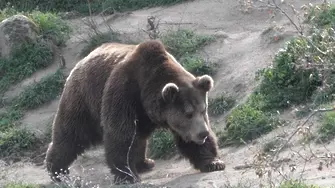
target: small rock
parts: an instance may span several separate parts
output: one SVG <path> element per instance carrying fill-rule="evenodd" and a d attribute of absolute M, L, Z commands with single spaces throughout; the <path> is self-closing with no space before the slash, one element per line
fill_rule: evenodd
<path fill-rule="evenodd" d="M 216 31 L 214 35 L 217 37 L 228 38 L 229 36 L 226 32 L 222 31 L 217 31 L 217 33 Z"/>

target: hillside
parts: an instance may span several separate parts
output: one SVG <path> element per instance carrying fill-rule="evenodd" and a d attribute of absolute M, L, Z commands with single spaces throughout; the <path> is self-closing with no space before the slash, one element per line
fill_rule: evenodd
<path fill-rule="evenodd" d="M 293 36 L 297 36 L 298 32 L 285 15 L 278 13 L 274 16 L 268 7 L 254 8 L 249 12 L 240 11 L 241 6 L 237 0 L 196 0 L 165 7 L 156 7 L 126 12 L 120 12 L 104 16 L 91 16 L 100 32 L 110 31 L 108 25 L 120 34 L 120 40 L 125 42 L 130 41 L 134 42 L 149 39 L 148 35 L 142 30 L 147 28 L 147 16 L 154 16 L 160 19 L 159 32 L 164 33 L 181 28 L 190 30 L 199 34 L 215 36 L 215 40 L 196 52 L 207 61 L 219 64 L 214 76 L 215 86 L 209 97 L 214 98 L 223 92 L 234 97 L 237 102 L 235 106 L 243 104 L 259 83 L 255 80 L 256 72 L 260 69 L 270 66 L 274 56 Z M 200 173 L 194 170 L 186 160 L 177 155 L 167 159 L 156 159 L 156 166 L 153 171 L 141 175 L 144 183 L 156 186 L 163 187 L 259 187 L 260 183 L 265 184 L 270 181 L 264 176 L 262 180 L 256 174 L 257 166 L 247 165 L 255 162 L 256 155 L 263 148 L 264 144 L 279 137 L 289 139 L 291 135 L 296 129 L 296 125 L 306 120 L 307 117 L 297 118 L 293 107 L 281 111 L 280 117 L 288 122 L 289 126 L 282 126 L 247 144 L 238 147 L 228 146 L 220 148 L 220 157 L 226 164 L 226 170 L 222 172 Z M 335 174 L 331 167 L 325 168 L 321 171 L 317 169 L 325 154 L 335 152 L 335 146 L 333 141 L 322 146 L 312 143 L 307 146 L 301 144 L 299 139 L 295 137 L 291 140 L 289 148 L 279 153 L 275 163 L 280 166 L 277 171 L 272 174 L 271 181 L 278 183 L 286 179 L 302 177 L 305 183 L 328 187 L 333 185 Z M 107 187 L 111 184 L 112 178 L 106 165 L 102 148 L 96 148 L 88 151 L 77 159 L 71 167 L 71 176 L 80 175 L 85 183 L 90 182 L 89 184 L 81 187 Z M 54 187 L 43 165 L 39 165 L 43 159 L 40 157 L 37 164 L 30 159 L 24 160 L 10 164 L 0 163 L 0 185 L 10 182 L 22 182 L 44 185 L 48 187 Z M 60 53 L 64 58 L 66 63 L 63 72 L 66 77 L 81 57 L 81 53 L 86 44 L 81 41 L 90 37 L 92 30 L 83 21 L 83 17 L 66 19 L 66 21 L 73 31 L 66 42 L 66 46 L 61 48 Z M 24 113 L 21 124 L 41 137 L 45 135 L 57 109 L 59 97 L 49 102 Z M 10 87 L 4 94 L 3 98 L 7 100 L 12 97 L 19 95 L 27 85 L 40 80 L 44 76 L 57 70 L 59 66 L 60 59 L 56 59 L 51 65 L 34 73 L 28 78 Z M 230 111 L 223 115 L 211 117 L 212 125 L 219 130 L 224 130 L 226 124 L 225 119 Z M 292 0 L 284 2 L 298 8 L 304 4 L 321 2 L 304 0 L 296 1 Z M 283 6 L 285 11 L 296 21 L 291 9 L 287 6 Z M 307 124 L 319 124 L 315 115 Z M 290 172 L 292 165 L 296 168 L 294 172 Z M 314 156 L 320 156 L 309 160 L 305 159 Z M 279 40 L 273 40 L 274 36 L 279 36 Z M 261 7 L 261 3 L 254 6 Z M 300 172 L 305 172 L 302 176 Z"/>

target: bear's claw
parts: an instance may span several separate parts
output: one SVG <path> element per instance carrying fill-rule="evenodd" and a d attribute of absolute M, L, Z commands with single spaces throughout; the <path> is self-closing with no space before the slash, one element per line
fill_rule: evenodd
<path fill-rule="evenodd" d="M 203 166 L 200 170 L 202 172 L 207 172 L 220 171 L 225 170 L 225 166 L 224 162 L 218 159 L 215 160 L 208 164 Z"/>
<path fill-rule="evenodd" d="M 152 169 L 155 165 L 155 161 L 151 159 L 147 158 L 145 160 L 137 164 L 136 168 L 137 168 L 138 173 L 140 173 L 148 171 Z"/>

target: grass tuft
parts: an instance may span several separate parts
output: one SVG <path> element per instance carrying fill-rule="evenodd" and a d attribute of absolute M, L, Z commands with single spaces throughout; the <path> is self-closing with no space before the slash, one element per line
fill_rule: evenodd
<path fill-rule="evenodd" d="M 13 182 L 9 183 L 8 182 L 5 186 L 4 184 L 4 188 L 39 188 L 40 186 L 34 184 L 30 184 L 19 182 Z"/>
<path fill-rule="evenodd" d="M 318 135 L 318 142 L 322 142 L 322 143 L 331 141 L 332 140 L 335 138 L 335 112 L 328 112 L 323 115 L 322 122 L 321 126 L 319 127 L 317 131 Z"/>
<path fill-rule="evenodd" d="M 253 93 L 248 99 L 245 103 L 238 106 L 231 110 L 230 114 L 226 118 L 226 132 L 219 132 L 219 141 L 221 146 L 232 145 L 239 145 L 243 143 L 251 141 L 258 138 L 262 135 L 268 133 L 281 124 L 278 117 L 269 112 L 262 111 L 264 101 L 262 97 L 257 93 Z"/>
<path fill-rule="evenodd" d="M 120 37 L 120 34 L 116 32 L 113 31 L 113 32 L 102 33 L 94 34 L 93 35 L 89 37 L 89 39 L 84 41 L 86 44 L 86 46 L 81 50 L 80 55 L 81 57 L 85 57 L 86 56 L 95 49 L 104 43 L 113 42 L 120 42 L 119 35 Z"/>
<path fill-rule="evenodd" d="M 171 132 L 166 130 L 156 130 L 149 140 L 148 149 L 149 147 L 149 155 L 154 158 L 166 158 L 170 156 L 176 152 L 176 148 L 173 136 Z"/>
<path fill-rule="evenodd" d="M 61 70 L 57 70 L 54 74 L 50 75 L 47 76 L 41 79 L 38 83 L 31 85 L 24 90 L 13 102 L 14 105 L 15 103 L 15 108 L 18 108 L 24 110 L 32 109 L 37 107 L 56 98 L 59 95 L 63 88 L 65 81 L 65 77 L 62 73 Z"/>
<path fill-rule="evenodd" d="M 214 41 L 214 37 L 209 36 L 205 35 L 199 35 L 192 31 L 190 30 L 180 29 L 178 30 L 169 32 L 162 36 L 161 39 L 164 44 L 169 52 L 177 59 L 179 59 L 193 53 L 197 52 L 197 50 L 210 43 Z"/>
<path fill-rule="evenodd" d="M 235 99 L 231 96 L 227 96 L 226 94 L 222 94 L 217 97 L 212 99 L 209 99 L 208 108 L 208 112 L 210 116 L 218 116 L 223 114 L 230 110 L 235 104 L 236 103 Z"/>
<path fill-rule="evenodd" d="M 278 186 L 278 188 L 318 188 L 318 186 L 313 185 L 309 185 L 299 181 L 290 180 L 286 180 L 288 181 L 285 181 Z"/>
<path fill-rule="evenodd" d="M 20 156 L 25 151 L 32 149 L 34 149 L 35 146 L 39 141 L 35 135 L 32 132 L 28 131 L 30 130 L 13 128 L 14 129 L 9 129 L 0 133 L 0 157 L 5 157 L 12 156 L 10 157 L 16 156 Z"/>
<path fill-rule="evenodd" d="M 195 55 L 184 55 L 186 56 L 182 56 L 179 61 L 184 68 L 196 76 L 201 76 L 207 74 L 211 76 L 215 75 L 217 72 L 218 65 L 214 63 L 210 62 L 205 62 L 205 60 L 199 56 Z"/>
<path fill-rule="evenodd" d="M 69 34 L 72 30 L 68 24 L 55 14 L 53 13 L 45 13 L 38 11 L 34 11 L 26 15 L 32 19 L 34 23 L 35 23 L 39 26 L 41 33 L 42 36 L 46 39 L 53 41 L 54 44 L 58 46 L 64 45 L 68 38 L 69 38 Z"/>
<path fill-rule="evenodd" d="M 200 35 L 190 30 L 182 29 L 178 29 L 180 30 L 172 31 L 168 32 L 161 36 L 160 38 L 162 42 L 165 46 L 168 51 L 179 61 L 184 68 L 196 76 L 200 76 L 206 74 L 213 76 L 217 73 L 218 64 L 210 62 L 206 62 L 203 58 L 198 55 L 194 55 L 197 53 L 197 50 L 214 41 L 215 39 L 214 37 L 205 35 Z"/>

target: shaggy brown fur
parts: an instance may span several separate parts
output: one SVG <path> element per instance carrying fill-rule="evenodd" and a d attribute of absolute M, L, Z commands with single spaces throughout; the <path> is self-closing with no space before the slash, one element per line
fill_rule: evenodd
<path fill-rule="evenodd" d="M 207 113 L 207 93 L 213 86 L 213 79 L 206 75 L 199 77 L 195 77 L 184 69 L 165 49 L 161 42 L 153 40 L 136 45 L 129 45 L 113 43 L 103 44 L 79 62 L 70 74 L 66 82 L 60 101 L 58 110 L 53 123 L 52 141 L 49 145 L 46 158 L 47 168 L 53 180 L 60 181 L 54 173 L 69 174 L 68 168 L 76 158 L 92 145 L 104 144 L 107 164 L 115 176 L 115 182 L 119 181 L 132 183 L 140 181 L 138 173 L 152 169 L 155 165 L 154 161 L 146 157 L 147 139 L 156 128 L 161 127 L 169 128 L 174 134 L 178 146 L 182 154 L 189 159 L 196 169 L 205 172 L 222 170 L 226 167 L 223 162 L 217 159 L 217 143 L 215 135 L 211 131 Z"/>

